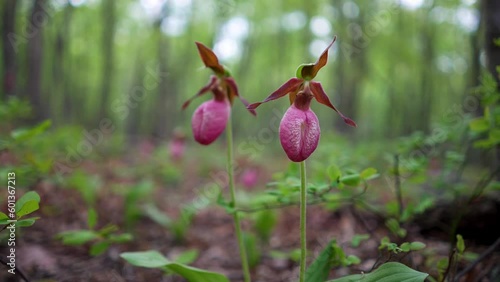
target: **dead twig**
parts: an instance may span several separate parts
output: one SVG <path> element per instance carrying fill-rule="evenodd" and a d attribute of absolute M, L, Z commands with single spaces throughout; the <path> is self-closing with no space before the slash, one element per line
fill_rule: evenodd
<path fill-rule="evenodd" d="M 457 274 L 454 281 L 459 281 L 460 278 L 472 270 L 477 266 L 477 264 L 483 260 L 496 250 L 500 245 L 500 236 L 495 242 L 482 253 L 479 257 Z"/>
<path fill-rule="evenodd" d="M 19 268 L 15 267 L 14 266 L 15 274 L 16 275 L 17 275 L 21 277 L 24 281 L 29 282 L 29 280 L 25 275 Z M 7 262 L 0 258 L 0 263 L 4 265 L 8 268 L 10 268 L 10 267 Z"/>

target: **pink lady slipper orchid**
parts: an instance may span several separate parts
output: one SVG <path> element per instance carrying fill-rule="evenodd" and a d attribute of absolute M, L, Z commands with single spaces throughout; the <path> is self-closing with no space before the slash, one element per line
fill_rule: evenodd
<path fill-rule="evenodd" d="M 252 188 L 257 185 L 259 178 L 259 173 L 257 169 L 255 168 L 247 168 L 242 174 L 240 178 L 240 182 L 247 188 Z"/>
<path fill-rule="evenodd" d="M 252 104 L 247 107 L 249 110 L 253 110 L 263 103 L 277 99 L 289 94 L 289 97 L 291 105 L 281 120 L 279 132 L 281 145 L 290 160 L 296 162 L 301 162 L 308 158 L 314 151 L 317 147 L 320 136 L 320 128 L 318 119 L 314 112 L 310 109 L 310 103 L 313 97 L 320 103 L 329 107 L 338 113 L 343 119 L 345 123 L 356 128 L 356 123 L 349 118 L 344 116 L 330 101 L 320 83 L 312 81 L 320 69 L 326 65 L 328 57 L 328 50 L 336 40 L 336 36 L 319 58 L 317 62 L 313 64 L 303 64 L 297 69 L 296 78 L 291 78 L 278 89 L 271 94 L 264 101 Z"/>
<path fill-rule="evenodd" d="M 200 43 L 196 42 L 199 54 L 206 67 L 211 68 L 215 74 L 210 77 L 209 83 L 199 90 L 196 95 L 185 102 L 181 108 L 185 109 L 193 99 L 202 95 L 210 91 L 214 94 L 214 98 L 201 104 L 195 111 L 192 117 L 192 129 L 195 140 L 203 145 L 209 145 L 222 134 L 225 128 L 231 112 L 231 107 L 234 97 L 238 97 L 246 107 L 249 103 L 239 96 L 237 85 L 235 81 L 227 70 L 219 62 L 217 57 L 212 50 Z M 248 110 L 255 115 L 253 108 Z"/>
<path fill-rule="evenodd" d="M 173 160 L 178 161 L 182 159 L 185 153 L 186 147 L 185 134 L 179 129 L 175 129 L 173 134 L 173 138 L 171 140 L 168 145 L 168 149 L 170 156 Z"/>

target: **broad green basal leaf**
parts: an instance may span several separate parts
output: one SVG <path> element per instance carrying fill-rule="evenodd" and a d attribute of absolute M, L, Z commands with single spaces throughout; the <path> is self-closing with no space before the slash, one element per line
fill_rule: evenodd
<path fill-rule="evenodd" d="M 152 251 L 136 252 L 130 252 L 122 253 L 120 256 L 128 262 L 136 266 L 151 268 L 164 268 L 164 269 L 184 277 L 188 282 L 229 282 L 228 278 L 221 274 L 200 269 L 175 262 L 169 260 L 157 251 L 151 250 Z"/>
<path fill-rule="evenodd" d="M 306 272 L 305 282 L 312 282 L 325 281 L 328 277 L 331 267 L 331 263 L 333 256 L 334 258 L 334 253 L 333 244 L 335 244 L 335 240 L 332 240 L 309 267 Z"/>
<path fill-rule="evenodd" d="M 143 252 L 126 252 L 119 255 L 124 259 L 131 264 L 135 266 L 150 268 L 156 268 L 165 266 L 171 262 L 165 258 L 162 254 L 156 251 L 145 251 Z"/>
<path fill-rule="evenodd" d="M 394 262 L 389 262 L 384 264 L 371 273 L 365 274 L 359 274 L 346 276 L 341 278 L 328 281 L 329 282 L 403 282 L 423 282 L 428 275 L 428 274 L 417 271 L 410 268 L 400 263 Z"/>
<path fill-rule="evenodd" d="M 58 237 L 63 240 L 63 244 L 68 245 L 81 245 L 99 238 L 99 236 L 95 231 L 89 230 L 73 230 L 64 232 L 58 234 Z"/>

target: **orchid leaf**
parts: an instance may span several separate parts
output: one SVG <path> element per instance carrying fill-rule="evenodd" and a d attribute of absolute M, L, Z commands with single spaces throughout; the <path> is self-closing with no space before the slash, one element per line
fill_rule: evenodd
<path fill-rule="evenodd" d="M 305 282 L 327 281 L 329 273 L 336 255 L 335 250 L 336 241 L 332 239 L 328 244 L 314 261 L 308 268 L 305 275 Z"/>
<path fill-rule="evenodd" d="M 382 265 L 378 268 L 370 273 L 364 274 L 358 274 L 345 276 L 341 278 L 327 281 L 330 282 L 352 282 L 356 281 L 369 282 L 399 282 L 403 281 L 408 282 L 423 282 L 429 275 L 425 273 L 414 270 L 400 263 L 394 262 L 389 262 Z"/>
<path fill-rule="evenodd" d="M 129 263 L 135 266 L 150 268 L 160 268 L 171 273 L 174 273 L 181 276 L 191 282 L 229 282 L 228 278 L 222 274 L 201 269 L 193 267 L 177 262 L 172 262 L 160 253 L 151 249 L 150 251 L 134 252 L 129 252 L 121 253 L 120 256 Z"/>

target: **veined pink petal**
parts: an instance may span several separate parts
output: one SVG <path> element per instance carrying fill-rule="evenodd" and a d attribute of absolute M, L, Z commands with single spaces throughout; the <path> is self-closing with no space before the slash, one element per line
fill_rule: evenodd
<path fill-rule="evenodd" d="M 197 108 L 193 114 L 192 121 L 192 129 L 195 140 L 203 145 L 207 145 L 213 142 L 224 131 L 230 114 L 230 104 L 228 100 L 225 99 L 221 101 L 213 100 L 206 101 Z"/>
<path fill-rule="evenodd" d="M 296 162 L 300 162 L 308 158 L 315 150 L 318 144 L 320 136 L 320 128 L 318 119 L 314 112 L 310 109 L 302 110 L 292 105 L 287 111 L 283 117 L 280 124 L 280 141 L 285 152 L 290 160 Z"/>

